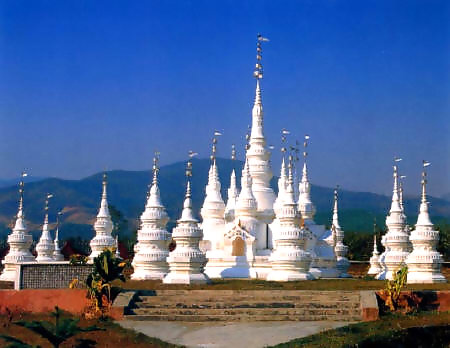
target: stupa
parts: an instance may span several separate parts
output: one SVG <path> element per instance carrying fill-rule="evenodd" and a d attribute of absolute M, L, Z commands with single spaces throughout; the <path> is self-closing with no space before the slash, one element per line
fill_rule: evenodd
<path fill-rule="evenodd" d="M 153 178 L 151 187 L 144 212 L 141 216 L 141 227 L 137 233 L 137 243 L 135 246 L 135 255 L 132 263 L 134 270 L 131 278 L 136 280 L 155 279 L 163 279 L 168 272 L 168 265 L 166 260 L 169 255 L 168 246 L 170 239 L 170 234 L 166 228 L 169 218 L 161 201 L 158 183 L 158 172 L 157 157 L 155 156 L 153 161 Z"/>
<path fill-rule="evenodd" d="M 103 251 L 107 248 L 115 248 L 115 240 L 111 234 L 113 229 L 113 225 L 110 214 L 108 206 L 107 195 L 107 176 L 105 172 L 103 176 L 102 187 L 102 196 L 100 208 L 97 217 L 96 221 L 94 225 L 94 229 L 96 233 L 95 237 L 90 241 L 91 253 L 89 256 L 89 261 L 93 263 L 93 259 L 99 255 Z"/>
<path fill-rule="evenodd" d="M 336 267 L 336 258 L 334 242 L 332 232 L 326 229 L 324 225 L 315 224 L 314 217 L 316 210 L 311 198 L 311 187 L 308 176 L 307 159 L 307 149 L 309 136 L 305 134 L 304 149 L 303 155 L 304 159 L 302 174 L 302 178 L 299 185 L 299 193 L 298 208 L 301 214 L 304 228 L 312 233 L 306 244 L 306 249 L 311 255 L 312 259 L 310 273 L 316 278 L 337 278 L 340 274 Z"/>
<path fill-rule="evenodd" d="M 22 178 L 19 185 L 19 192 L 20 196 L 19 201 L 19 206 L 14 228 L 9 236 L 7 241 L 9 245 L 10 249 L 3 262 L 4 268 L 0 278 L 3 281 L 15 281 L 18 276 L 17 264 L 25 262 L 34 262 L 35 258 L 30 251 L 30 247 L 32 243 L 32 236 L 28 233 L 23 210 L 23 204 L 24 182 Z M 22 177 L 26 177 L 26 173 L 22 173 Z"/>
<path fill-rule="evenodd" d="M 64 257 L 62 253 L 61 254 L 61 249 L 59 245 L 59 222 L 60 216 L 63 214 L 60 212 L 58 212 L 57 217 L 56 229 L 55 234 L 54 244 L 54 248 L 53 257 L 54 261 L 64 261 Z"/>
<path fill-rule="evenodd" d="M 221 186 L 216 159 L 216 153 L 217 139 L 215 136 L 213 139 L 211 161 L 208 178 L 208 182 L 205 190 L 206 196 L 201 211 L 202 221 L 203 239 L 201 244 L 203 252 L 216 250 L 222 239 L 225 231 L 225 223 L 224 216 L 226 207 L 221 194 Z M 220 134 L 217 131 L 216 134 Z"/>
<path fill-rule="evenodd" d="M 277 199 L 281 199 L 280 205 L 277 209 L 277 216 L 278 224 L 277 228 L 274 232 L 274 249 L 269 259 L 271 265 L 271 269 L 266 279 L 270 281 L 291 281 L 312 279 L 314 278 L 309 272 L 311 257 L 309 253 L 305 251 L 305 245 L 309 232 L 305 229 L 300 228 L 300 217 L 294 197 L 292 165 L 292 160 L 290 160 L 289 169 L 289 176 L 287 182 L 286 188 L 280 192 Z M 283 160 L 282 169 L 283 170 L 284 161 Z"/>
<path fill-rule="evenodd" d="M 271 236 L 268 225 L 271 224 L 275 216 L 273 207 L 276 197 L 270 185 L 270 181 L 273 176 L 271 169 L 270 161 L 271 153 L 267 150 L 266 141 L 264 134 L 264 116 L 260 84 L 260 80 L 263 78 L 262 55 L 262 42 L 269 41 L 258 34 L 257 43 L 257 59 L 254 72 L 254 76 L 256 80 L 256 85 L 255 98 L 252 113 L 252 123 L 248 149 L 245 156 L 249 163 L 249 170 L 252 181 L 252 188 L 253 194 L 257 202 L 257 207 L 258 219 L 261 223 L 256 234 L 256 254 L 259 256 L 269 256 L 271 252 L 270 245 Z"/>
<path fill-rule="evenodd" d="M 187 166 L 186 174 L 187 178 L 187 182 L 186 193 L 181 217 L 177 222 L 177 226 L 173 229 L 172 238 L 176 242 L 176 246 L 174 250 L 170 252 L 167 261 L 169 265 L 169 272 L 163 280 L 163 283 L 180 284 L 207 283 L 211 280 L 203 273 L 206 260 L 205 254 L 199 249 L 199 243 L 202 238 L 203 234 L 201 229 L 198 225 L 198 221 L 193 215 L 191 192 L 191 186 L 189 178 L 192 176 L 192 163 L 189 159 Z"/>
<path fill-rule="evenodd" d="M 256 251 L 255 236 L 258 230 L 259 224 L 257 217 L 257 203 L 252 190 L 252 180 L 249 169 L 249 163 L 247 159 L 242 170 L 241 185 L 241 190 L 238 197 L 235 208 L 235 219 L 231 222 L 227 223 L 220 245 L 214 251 L 208 253 L 208 262 L 205 268 L 205 273 L 211 278 L 244 278 L 257 277 L 256 273 L 251 270 Z"/>
<path fill-rule="evenodd" d="M 49 262 L 54 261 L 54 255 L 53 257 L 54 249 L 54 242 L 50 234 L 49 227 L 48 218 L 49 200 L 52 196 L 51 194 L 47 194 L 45 202 L 45 215 L 44 222 L 40 239 L 36 247 L 37 254 L 36 261 L 39 262 Z"/>
<path fill-rule="evenodd" d="M 368 275 L 375 276 L 382 272 L 383 270 L 380 264 L 380 255 L 377 246 L 376 229 L 376 225 L 374 222 L 374 245 L 372 255 L 370 259 L 370 267 L 367 273 Z"/>
<path fill-rule="evenodd" d="M 386 249 L 380 260 L 383 269 L 381 273 L 377 275 L 377 279 L 387 279 L 391 280 L 394 278 L 395 274 L 404 264 L 404 262 L 409 253 L 409 239 L 408 230 L 406 224 L 405 215 L 401 207 L 399 193 L 399 181 L 398 168 L 397 164 L 394 164 L 394 183 L 392 200 L 390 212 L 386 219 L 387 232 L 382 239 L 382 243 Z M 401 159 L 396 159 L 397 163 Z"/>
<path fill-rule="evenodd" d="M 334 243 L 334 249 L 336 256 L 336 267 L 339 272 L 339 278 L 350 278 L 351 276 L 348 271 L 350 264 L 346 256 L 348 251 L 348 247 L 344 243 L 344 232 L 341 227 L 339 223 L 338 212 L 338 192 L 337 187 L 334 192 L 334 204 L 333 211 L 332 228 L 331 226 Z"/>
<path fill-rule="evenodd" d="M 413 250 L 406 259 L 406 263 L 408 267 L 407 283 L 437 283 L 446 282 L 446 278 L 441 274 L 441 266 L 443 261 L 442 256 L 436 249 L 437 244 L 439 240 L 439 231 L 435 230 L 429 216 L 426 192 L 427 177 L 426 168 L 429 164 L 429 162 L 424 161 L 424 166 L 422 174 L 422 191 L 420 209 L 416 226 L 410 236 L 410 240 L 413 246 Z"/>

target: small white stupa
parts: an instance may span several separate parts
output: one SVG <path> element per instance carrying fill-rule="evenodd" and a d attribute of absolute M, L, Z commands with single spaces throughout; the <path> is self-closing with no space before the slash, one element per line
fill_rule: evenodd
<path fill-rule="evenodd" d="M 429 216 L 427 199 L 426 194 L 426 186 L 427 182 L 426 175 L 426 167 L 430 163 L 424 161 L 424 166 L 422 174 L 422 194 L 419 214 L 415 230 L 411 232 L 410 240 L 413 246 L 413 251 L 407 256 L 406 263 L 408 267 L 407 283 L 435 283 L 446 282 L 446 278 L 441 274 L 442 255 L 436 251 L 436 247 L 439 240 L 439 231 L 435 230 Z"/>
<path fill-rule="evenodd" d="M 36 259 L 37 262 L 49 262 L 54 261 L 53 255 L 54 251 L 54 242 L 50 234 L 49 227 L 48 219 L 49 199 L 54 195 L 47 194 L 45 202 L 45 215 L 44 222 L 40 239 L 36 247 L 37 256 Z"/>
<path fill-rule="evenodd" d="M 64 257 L 62 253 L 61 254 L 61 249 L 59 245 L 59 223 L 60 215 L 62 215 L 62 212 L 58 212 L 57 217 L 56 229 L 55 234 L 54 245 L 53 260 L 56 261 L 64 261 Z"/>
<path fill-rule="evenodd" d="M 100 207 L 94 227 L 96 234 L 96 236 L 90 241 L 91 253 L 89 256 L 89 261 L 93 263 L 93 259 L 106 249 L 115 247 L 115 240 L 111 234 L 113 229 L 113 225 L 110 214 L 108 206 L 107 195 L 107 176 L 105 172 L 103 176 L 102 187 L 103 187 L 101 203 Z"/>
<path fill-rule="evenodd" d="M 298 208 L 301 214 L 303 221 L 304 228 L 311 232 L 310 237 L 307 241 L 306 246 L 307 251 L 311 254 L 312 260 L 310 268 L 310 273 L 316 278 L 335 278 L 339 277 L 339 272 L 336 267 L 336 258 L 334 242 L 332 232 L 326 229 L 324 225 L 319 225 L 315 223 L 314 218 L 316 210 L 311 198 L 311 185 L 308 178 L 307 157 L 307 151 L 309 136 L 305 134 L 304 149 L 303 155 L 304 161 L 301 181 L 299 185 L 299 193 Z"/>
<path fill-rule="evenodd" d="M 352 276 L 348 273 L 348 269 L 350 265 L 349 261 L 346 256 L 348 251 L 348 247 L 344 243 L 344 232 L 339 223 L 338 212 L 338 192 L 335 188 L 334 195 L 334 204 L 333 211 L 332 228 L 334 244 L 334 248 L 336 256 L 336 267 L 340 274 L 339 275 L 340 278 L 349 278 Z"/>
<path fill-rule="evenodd" d="M 152 184 L 146 205 L 145 210 L 141 216 L 141 227 L 138 231 L 137 236 L 137 243 L 135 246 L 135 255 L 132 264 L 135 272 L 131 275 L 131 279 L 137 280 L 152 279 L 163 279 L 168 272 L 168 265 L 166 260 L 169 254 L 168 247 L 170 239 L 170 234 L 166 228 L 169 218 L 161 201 L 157 177 L 159 170 L 157 164 L 157 158 L 155 155 L 153 167 L 153 177 Z"/>
<path fill-rule="evenodd" d="M 235 215 L 235 211 L 237 200 L 239 195 L 239 191 L 237 187 L 236 176 L 234 167 L 230 176 L 230 185 L 227 191 L 227 201 L 224 215 L 226 224 L 234 221 Z M 232 148 L 232 153 L 231 158 L 235 163 L 236 157 L 236 153 L 235 146 L 233 143 Z"/>
<path fill-rule="evenodd" d="M 3 281 L 14 281 L 18 278 L 17 267 L 18 263 L 35 261 L 35 257 L 31 254 L 30 249 L 32 242 L 32 236 L 28 233 L 23 210 L 23 201 L 24 183 L 22 179 L 19 185 L 19 191 L 20 195 L 18 212 L 14 228 L 9 236 L 7 241 L 9 245 L 10 249 L 3 262 L 4 268 L 0 278 Z M 22 176 L 25 177 L 27 173 L 23 173 Z"/>
<path fill-rule="evenodd" d="M 300 217 L 294 197 L 292 165 L 290 159 L 289 170 L 289 175 L 285 191 L 281 195 L 283 200 L 276 216 L 279 226 L 274 232 L 274 241 L 275 247 L 269 259 L 271 267 L 266 279 L 269 281 L 287 281 L 306 280 L 315 278 L 309 272 L 311 257 L 309 253 L 305 251 L 305 245 L 309 232 L 300 228 Z"/>
<path fill-rule="evenodd" d="M 383 270 L 380 264 L 380 254 L 378 250 L 377 244 L 376 231 L 376 224 L 374 221 L 374 245 L 372 255 L 370 259 L 370 267 L 367 273 L 367 274 L 371 276 L 375 276 L 382 272 Z"/>
<path fill-rule="evenodd" d="M 386 224 L 388 231 L 382 239 L 382 243 L 386 249 L 379 261 L 382 263 L 383 271 L 377 275 L 377 279 L 387 279 L 391 280 L 394 278 L 395 274 L 404 264 L 404 262 L 409 253 L 409 239 L 408 230 L 406 224 L 405 215 L 401 207 L 399 192 L 399 182 L 398 167 L 395 163 L 394 168 L 394 183 L 392 201 L 390 212 L 386 219 Z M 402 159 L 395 159 L 396 162 L 400 161 Z"/>
<path fill-rule="evenodd" d="M 189 177 L 192 175 L 192 163 L 189 159 L 187 167 L 186 174 L 188 179 L 185 198 L 181 218 L 177 221 L 177 225 L 173 230 L 172 237 L 176 244 L 175 248 L 169 255 L 167 259 L 169 266 L 169 272 L 163 280 L 163 283 L 178 284 L 206 283 L 210 281 L 208 277 L 203 273 L 206 260 L 205 254 L 199 249 L 199 242 L 202 238 L 203 234 L 201 229 L 198 225 L 198 220 L 194 218 L 192 208 L 191 189 Z"/>
<path fill-rule="evenodd" d="M 209 250 L 213 251 L 217 249 L 223 238 L 225 230 L 225 222 L 224 218 L 225 210 L 225 204 L 222 198 L 221 191 L 221 185 L 216 160 L 216 152 L 217 138 L 214 136 L 212 144 L 211 164 L 209 169 L 208 182 L 205 189 L 206 195 L 201 211 L 202 220 L 203 239 L 200 246 L 204 252 Z"/>

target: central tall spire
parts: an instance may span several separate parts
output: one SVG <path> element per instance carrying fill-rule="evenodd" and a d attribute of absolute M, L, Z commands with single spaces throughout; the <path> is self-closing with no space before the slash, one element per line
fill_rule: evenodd
<path fill-rule="evenodd" d="M 263 220 L 269 223 L 274 219 L 273 204 L 276 197 L 270 185 L 270 181 L 273 176 L 270 164 L 270 152 L 267 150 L 263 127 L 264 116 L 262 102 L 260 81 L 263 76 L 262 61 L 262 42 L 269 40 L 258 34 L 257 45 L 257 53 L 256 57 L 257 61 L 255 67 L 254 76 L 256 79 L 256 85 L 255 98 L 252 113 L 252 124 L 248 150 L 246 156 L 249 162 L 249 171 L 252 178 L 252 189 L 258 204 L 258 212 L 264 212 L 261 216 Z"/>

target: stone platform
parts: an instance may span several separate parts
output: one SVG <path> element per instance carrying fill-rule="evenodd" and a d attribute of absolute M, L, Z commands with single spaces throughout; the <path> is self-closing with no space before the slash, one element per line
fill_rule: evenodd
<path fill-rule="evenodd" d="M 125 309 L 125 320 L 206 322 L 213 321 L 239 322 L 260 321 L 352 321 L 373 320 L 378 319 L 378 309 L 374 291 L 309 291 L 287 290 L 156 290 L 152 291 L 137 291 Z M 367 308 L 373 308 L 369 312 Z"/>

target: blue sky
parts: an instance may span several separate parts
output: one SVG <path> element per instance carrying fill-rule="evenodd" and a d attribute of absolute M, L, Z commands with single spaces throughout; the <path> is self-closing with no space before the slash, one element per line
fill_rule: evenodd
<path fill-rule="evenodd" d="M 107 168 L 137 170 L 150 168 L 153 150 L 159 149 L 163 165 L 185 159 L 188 149 L 194 149 L 203 157 L 208 156 L 211 135 L 215 128 L 223 132 L 219 145 L 219 156 L 228 157 L 231 143 L 237 143 L 241 159 L 245 133 L 250 123 L 255 84 L 252 74 L 255 58 L 255 36 L 259 31 L 271 39 L 264 45 L 263 60 L 265 75 L 262 83 L 266 133 L 269 143 L 279 146 L 280 128 L 289 128 L 292 141 L 306 133 L 311 136 L 310 169 L 312 183 L 329 186 L 338 184 L 347 189 L 389 193 L 392 186 L 391 167 L 393 155 L 403 156 L 402 171 L 406 176 L 406 193 L 418 194 L 422 158 L 433 162 L 429 172 L 430 192 L 436 196 L 450 191 L 450 4 L 446 1 L 72 1 L 32 1 L 4 0 L 0 5 L 0 178 L 14 177 L 26 167 L 33 175 L 79 178 Z M 273 151 L 274 173 L 278 172 L 280 156 L 277 149 Z"/>

